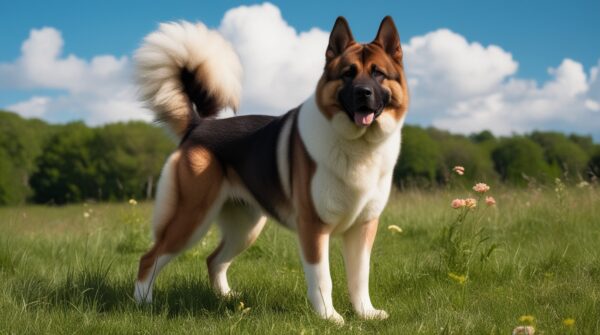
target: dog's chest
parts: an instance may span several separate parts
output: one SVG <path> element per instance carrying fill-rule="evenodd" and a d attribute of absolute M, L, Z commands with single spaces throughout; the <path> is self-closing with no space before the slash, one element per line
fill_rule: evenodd
<path fill-rule="evenodd" d="M 324 222 L 335 227 L 334 231 L 345 231 L 348 227 L 357 222 L 363 222 L 377 218 L 383 210 L 388 199 L 391 186 L 393 169 L 399 148 L 399 136 L 393 136 L 382 145 L 375 147 L 363 141 L 341 142 L 333 142 L 323 146 L 320 151 L 323 155 L 316 157 L 316 170 L 311 183 L 311 195 L 316 212 Z"/>
<path fill-rule="evenodd" d="M 381 214 L 388 199 L 391 187 L 393 170 L 400 148 L 400 122 L 394 120 L 379 118 L 377 122 L 381 124 L 360 136 L 351 121 L 343 114 L 336 120 L 327 120 L 318 109 L 313 96 L 303 104 L 298 116 L 298 127 L 301 138 L 309 155 L 315 163 L 316 168 L 310 184 L 310 195 L 317 214 L 323 222 L 334 227 L 334 232 L 342 232 L 355 223 L 375 219 Z M 377 128 L 387 130 L 384 136 L 372 136 Z M 359 136 L 347 136 L 343 129 L 349 130 Z M 342 128 L 334 129 L 336 121 Z"/>

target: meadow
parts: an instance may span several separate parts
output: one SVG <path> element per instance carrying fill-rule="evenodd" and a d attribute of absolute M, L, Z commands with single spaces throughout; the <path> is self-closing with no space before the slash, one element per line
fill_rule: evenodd
<path fill-rule="evenodd" d="M 341 327 L 319 319 L 312 312 L 306 297 L 305 284 L 294 235 L 271 222 L 256 243 L 234 262 L 229 272 L 230 283 L 241 295 L 228 300 L 219 299 L 209 288 L 204 258 L 218 245 L 218 231 L 213 228 L 205 239 L 169 265 L 158 278 L 154 304 L 138 307 L 131 298 L 138 258 L 151 244 L 149 221 L 152 203 L 89 203 L 59 207 L 29 206 L 0 208 L 0 334 L 98 333 L 105 334 L 162 334 L 171 333 L 200 334 L 350 334 L 357 333 L 406 334 L 510 334 L 517 325 L 532 325 L 538 334 L 600 334 L 600 189 L 592 186 L 568 187 L 560 184 L 517 189 L 491 185 L 497 204 L 488 208 L 482 200 L 475 209 L 453 209 L 450 205 L 454 198 L 468 196 L 471 192 L 458 187 L 434 191 L 395 191 L 381 220 L 372 258 L 371 293 L 375 306 L 388 310 L 390 318 L 384 321 L 364 321 L 355 317 L 348 298 L 339 240 L 332 244 L 331 258 L 335 305 L 347 322 Z"/>

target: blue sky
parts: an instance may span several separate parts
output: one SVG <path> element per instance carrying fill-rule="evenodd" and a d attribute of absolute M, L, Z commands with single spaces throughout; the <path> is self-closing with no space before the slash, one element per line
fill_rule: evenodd
<path fill-rule="evenodd" d="M 395 20 L 404 44 L 414 38 L 445 28 L 472 43 L 479 43 L 485 48 L 494 44 L 511 56 L 517 66 L 514 70 L 508 70 L 499 81 L 506 82 L 513 78 L 535 82 L 540 88 L 554 76 L 547 69 L 558 69 L 565 59 L 570 59 L 581 65 L 589 83 L 592 69 L 598 66 L 600 57 L 600 19 L 600 1 L 434 1 L 379 1 L 373 0 L 354 4 L 319 1 L 271 1 L 280 10 L 283 21 L 301 33 L 315 27 L 327 33 L 338 14 L 347 18 L 357 39 L 367 41 L 372 38 L 382 17 L 391 14 Z M 258 4 L 262 2 L 218 1 L 110 1 L 101 2 L 81 1 L 3 1 L 0 5 L 3 18 L 0 22 L 0 64 L 12 64 L 21 56 L 21 45 L 29 38 L 31 29 L 51 27 L 60 33 L 63 41 L 62 58 L 70 54 L 86 61 L 100 55 L 129 58 L 144 36 L 163 21 L 178 20 L 202 21 L 210 27 L 219 28 L 225 12 L 241 5 Z M 5 82 L 0 88 L 0 107 L 12 106 L 35 96 L 58 97 L 66 90 L 59 85 L 10 85 Z M 62 121 L 71 118 L 72 112 L 66 117 L 53 116 L 49 120 Z M 539 127 L 556 128 L 556 119 L 547 124 L 541 123 Z M 600 135 L 600 130 L 585 128 L 582 132 L 592 132 L 596 136 Z M 427 117 L 413 119 L 418 123 L 429 123 Z M 565 130 L 577 130 L 575 125 Z"/>

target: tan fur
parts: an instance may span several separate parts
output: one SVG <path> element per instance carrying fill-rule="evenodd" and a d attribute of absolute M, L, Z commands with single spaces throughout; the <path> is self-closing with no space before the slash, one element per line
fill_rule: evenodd
<path fill-rule="evenodd" d="M 314 94 L 292 113 L 275 141 L 276 151 L 274 162 L 279 170 L 271 177 L 280 179 L 282 190 L 274 189 L 273 195 L 284 197 L 283 205 L 261 193 L 248 179 L 246 155 L 241 163 L 224 159 L 230 152 L 223 154 L 217 145 L 214 153 L 201 145 L 186 140 L 167 162 L 163 175 L 161 205 L 155 220 L 156 241 L 153 247 L 141 258 L 134 296 L 138 302 L 151 302 L 155 275 L 177 254 L 196 241 L 207 231 L 212 219 L 216 219 L 222 235 L 222 241 L 207 259 L 209 278 L 216 293 L 228 296 L 231 292 L 226 274 L 234 258 L 254 243 L 266 223 L 265 209 L 271 204 L 278 206 L 271 214 L 298 233 L 309 299 L 318 315 L 342 324 L 344 318 L 333 308 L 332 283 L 329 267 L 329 242 L 332 235 L 342 235 L 351 302 L 360 317 L 368 319 L 383 319 L 388 317 L 387 312 L 373 308 L 369 295 L 369 266 L 371 250 L 376 236 L 378 221 L 389 195 L 394 164 L 400 149 L 400 132 L 409 101 L 398 34 L 392 20 L 386 16 L 375 40 L 368 44 L 355 43 L 345 19 L 338 17 L 326 53 L 327 62 Z M 226 60 L 221 61 L 218 50 L 224 43 L 202 25 L 164 25 L 158 34 L 150 35 L 137 57 L 142 69 L 140 79 L 151 82 L 142 87 L 146 99 L 153 107 L 159 118 L 165 119 L 172 130 L 180 136 L 191 127 L 191 114 L 183 112 L 192 105 L 176 76 L 184 68 L 193 72 L 196 79 L 219 106 L 237 107 L 239 93 L 239 79 L 235 55 L 225 50 Z M 339 93 L 347 79 L 341 79 L 342 73 L 352 66 L 356 68 L 358 80 L 375 79 L 389 93 L 390 101 L 375 121 L 367 127 L 361 127 L 346 116 L 339 100 Z M 193 41 L 215 39 L 217 47 L 205 50 Z M 225 80 L 221 81 L 219 71 L 225 71 Z M 194 38 L 187 38 L 185 32 L 191 32 Z M 197 111 L 202 118 L 210 116 Z M 385 75 L 373 72 L 374 67 Z"/>
<path fill-rule="evenodd" d="M 242 71 L 241 64 L 231 45 L 216 31 L 208 29 L 204 24 L 181 21 L 161 24 L 158 30 L 145 37 L 143 43 L 134 55 L 136 67 L 135 76 L 138 83 L 140 97 L 155 114 L 158 121 L 164 122 L 168 129 L 179 139 L 185 134 L 192 119 L 192 113 L 197 112 L 201 115 L 217 112 L 227 106 L 234 110 L 238 109 L 241 93 L 241 83 Z M 192 73 L 197 83 L 210 95 L 211 105 L 215 110 L 204 110 L 209 106 L 196 106 L 196 112 L 192 107 L 192 102 L 185 91 L 181 76 L 183 68 Z"/>
<path fill-rule="evenodd" d="M 178 192 L 176 206 L 173 217 L 168 220 L 157 236 L 153 248 L 141 258 L 138 274 L 138 280 L 145 279 L 158 257 L 164 254 L 172 254 L 180 252 L 187 244 L 190 237 L 199 225 L 203 223 L 208 211 L 215 201 L 221 188 L 223 180 L 222 170 L 217 160 L 211 152 L 201 147 L 181 148 L 181 154 L 176 164 L 176 181 Z"/>
<path fill-rule="evenodd" d="M 317 103 L 321 111 L 329 121 L 336 113 L 344 111 L 337 98 L 339 91 L 342 87 L 341 74 L 353 64 L 357 70 L 357 77 L 364 76 L 370 76 L 371 69 L 375 66 L 386 74 L 388 78 L 383 81 L 382 86 L 390 92 L 391 100 L 388 106 L 384 109 L 383 113 L 389 113 L 394 119 L 399 120 L 403 118 L 408 108 L 409 100 L 408 87 L 401 58 L 399 60 L 393 58 L 385 52 L 381 46 L 374 42 L 369 44 L 360 44 L 353 41 L 340 57 L 332 59 L 326 64 L 324 72 L 318 83 L 316 93 Z"/>
<path fill-rule="evenodd" d="M 310 193 L 310 184 L 316 168 L 315 164 L 306 151 L 296 127 L 295 126 L 291 134 L 292 166 L 292 195 L 297 214 L 297 220 L 296 224 L 302 251 L 306 261 L 312 264 L 319 262 L 323 249 L 323 240 L 327 238 L 331 228 L 324 224 L 316 212 L 313 204 L 313 200 Z"/>

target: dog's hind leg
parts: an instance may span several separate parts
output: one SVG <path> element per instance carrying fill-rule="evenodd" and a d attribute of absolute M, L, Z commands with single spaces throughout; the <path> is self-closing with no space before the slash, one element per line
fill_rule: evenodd
<path fill-rule="evenodd" d="M 248 204 L 232 202 L 225 203 L 218 217 L 217 222 L 221 232 L 222 238 L 221 242 L 215 250 L 207 259 L 209 278 L 214 289 L 217 293 L 223 296 L 227 296 L 231 294 L 231 290 L 228 283 L 227 276 L 227 271 L 234 258 L 253 244 L 262 230 L 266 222 L 267 218 L 262 214 L 260 209 Z"/>
<path fill-rule="evenodd" d="M 152 287 L 156 278 L 163 267 L 178 254 L 195 243 L 207 232 L 211 222 L 219 211 L 223 202 L 224 182 L 222 168 L 214 156 L 207 150 L 201 147 L 184 148 L 170 158 L 161 177 L 171 179 L 159 181 L 155 219 L 155 245 L 141 259 L 134 293 L 134 297 L 137 302 L 152 302 Z M 159 194 L 164 191 L 170 194 Z"/>

